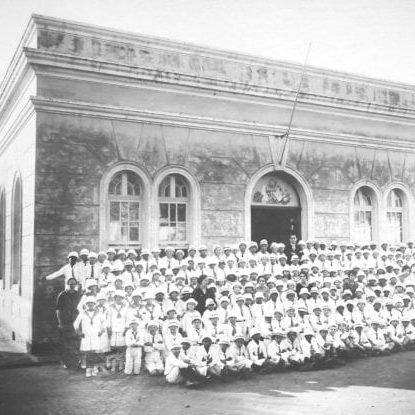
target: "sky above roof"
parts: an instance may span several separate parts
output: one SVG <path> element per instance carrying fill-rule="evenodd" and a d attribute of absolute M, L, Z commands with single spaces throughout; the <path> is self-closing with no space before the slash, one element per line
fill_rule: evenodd
<path fill-rule="evenodd" d="M 287 61 L 303 63 L 309 42 L 313 42 L 309 59 L 310 65 L 415 85 L 415 0 L 209 0 L 73 0 L 65 2 L 53 0 L 1 0 L 0 27 L 0 79 L 2 79 L 32 13 L 40 14 L 161 37 Z"/>

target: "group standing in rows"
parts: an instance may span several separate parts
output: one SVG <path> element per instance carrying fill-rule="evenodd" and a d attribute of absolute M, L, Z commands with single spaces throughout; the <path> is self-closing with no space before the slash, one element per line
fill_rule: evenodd
<path fill-rule="evenodd" d="M 243 242 L 233 246 L 189 247 L 186 251 L 170 247 L 138 250 L 108 249 L 95 254 L 87 249 L 68 253 L 68 263 L 59 270 L 45 277 L 46 281 L 64 276 L 66 289 L 58 295 L 56 310 L 59 329 L 60 353 L 64 367 L 84 367 L 88 377 L 109 371 L 113 373 L 163 375 L 169 383 L 186 383 L 189 387 L 215 379 L 239 378 L 253 372 L 261 373 L 328 368 L 342 365 L 349 359 L 412 349 L 415 344 L 415 252 L 414 242 L 396 244 L 368 242 L 359 244 L 316 241 L 298 241 L 294 234 L 287 243 Z"/>

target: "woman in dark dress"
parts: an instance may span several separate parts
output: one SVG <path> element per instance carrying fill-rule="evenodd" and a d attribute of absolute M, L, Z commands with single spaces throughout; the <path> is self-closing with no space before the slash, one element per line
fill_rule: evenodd
<path fill-rule="evenodd" d="M 207 284 L 208 280 L 206 275 L 202 275 L 198 277 L 198 284 L 194 291 L 193 290 L 192 296 L 197 302 L 196 310 L 200 312 L 202 316 L 205 310 L 206 310 L 205 303 L 207 298 L 212 298 L 212 297 L 207 288 Z"/>

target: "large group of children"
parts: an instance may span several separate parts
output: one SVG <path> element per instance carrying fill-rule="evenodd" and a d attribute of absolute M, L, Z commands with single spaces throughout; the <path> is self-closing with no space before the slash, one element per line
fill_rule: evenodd
<path fill-rule="evenodd" d="M 213 379 L 239 378 L 250 372 L 267 373 L 292 369 L 308 370 L 340 366 L 351 358 L 385 354 L 415 348 L 415 250 L 413 241 L 403 244 L 374 243 L 360 244 L 314 241 L 296 241 L 294 236 L 288 244 L 261 242 L 242 242 L 235 246 L 214 246 L 210 253 L 206 246 L 190 247 L 186 252 L 167 247 L 162 254 L 160 249 L 117 251 L 111 248 L 98 254 L 84 250 L 68 253 L 69 262 L 62 269 L 48 276 L 48 280 L 64 275 L 67 286 L 79 293 L 78 313 L 72 326 L 80 340 L 81 364 L 86 369 L 86 377 L 95 376 L 102 370 L 114 373 L 164 375 L 168 383 L 186 383 L 189 387 Z"/>

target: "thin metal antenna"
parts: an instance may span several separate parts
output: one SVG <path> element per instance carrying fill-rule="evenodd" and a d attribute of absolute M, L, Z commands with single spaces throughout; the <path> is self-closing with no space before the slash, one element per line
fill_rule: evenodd
<path fill-rule="evenodd" d="M 300 79 L 293 106 L 289 122 L 287 129 L 287 131 L 282 135 L 279 137 L 284 137 L 285 135 L 285 140 L 281 154 L 280 161 L 279 159 L 279 164 L 281 164 L 284 156 L 289 136 L 297 104 L 299 95 L 301 90 L 303 80 L 306 69 L 307 64 L 312 42 L 309 42 L 308 48 L 306 56 L 302 70 Z"/>

